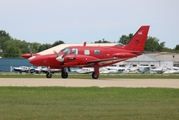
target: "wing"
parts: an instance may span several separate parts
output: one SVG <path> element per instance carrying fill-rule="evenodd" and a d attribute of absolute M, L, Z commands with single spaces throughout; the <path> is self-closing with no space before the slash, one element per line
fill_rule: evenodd
<path fill-rule="evenodd" d="M 99 66 L 107 66 L 118 62 L 123 61 L 130 58 L 138 56 L 138 54 L 134 53 L 127 52 L 123 53 L 115 53 L 111 56 L 113 56 L 113 58 L 102 59 L 94 60 L 88 62 L 87 66 L 91 66 L 90 67 L 94 66 L 94 63 L 98 63 Z"/>
<path fill-rule="evenodd" d="M 121 59 L 114 57 L 115 58 L 102 59 L 89 61 L 85 66 L 90 67 L 94 66 L 95 63 L 98 63 L 99 66 L 105 66 L 113 64 L 117 62 L 119 62 L 124 60 L 126 59 Z"/>

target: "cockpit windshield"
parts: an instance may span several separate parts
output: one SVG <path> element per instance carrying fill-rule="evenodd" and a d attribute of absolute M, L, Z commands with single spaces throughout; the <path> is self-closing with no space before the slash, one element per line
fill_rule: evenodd
<path fill-rule="evenodd" d="M 69 54 L 70 52 L 70 48 L 65 48 L 63 49 L 59 52 L 63 52 Z"/>

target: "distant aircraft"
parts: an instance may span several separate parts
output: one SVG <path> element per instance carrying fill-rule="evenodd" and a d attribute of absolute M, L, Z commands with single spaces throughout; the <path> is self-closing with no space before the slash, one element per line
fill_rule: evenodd
<path fill-rule="evenodd" d="M 166 68 L 168 69 L 164 71 L 163 74 L 179 74 L 179 67 L 173 67 L 171 68 Z"/>
<path fill-rule="evenodd" d="M 76 73 L 83 74 L 89 74 L 94 72 L 94 68 L 83 68 L 75 70 Z M 116 69 L 110 69 L 106 67 L 101 67 L 99 70 L 100 73 L 110 73 L 117 74 L 119 71 Z"/>
<path fill-rule="evenodd" d="M 40 54 L 23 54 L 22 57 L 29 58 L 30 63 L 36 66 L 45 66 L 50 68 L 51 69 L 61 69 L 61 77 L 63 78 L 67 78 L 68 76 L 68 72 L 66 71 L 66 67 L 70 72 L 70 67 L 79 67 L 77 68 L 91 67 L 95 70 L 92 73 L 92 78 L 96 80 L 99 76 L 99 72 L 100 74 L 99 68 L 107 66 L 138 56 L 142 54 L 143 52 L 147 37 L 149 29 L 149 26 L 141 26 L 130 41 L 129 42 L 129 43 L 124 46 L 119 45 L 113 46 L 86 46 L 86 41 L 83 46 L 70 46 L 63 49 L 58 53 L 54 50 L 54 54 L 39 55 Z M 47 79 L 52 77 L 51 71 L 49 70 L 46 75 Z"/>
<path fill-rule="evenodd" d="M 162 65 L 162 66 L 154 68 L 155 69 L 150 69 L 150 73 L 156 73 L 161 74 L 165 72 L 168 68 L 167 66 Z"/>
<path fill-rule="evenodd" d="M 32 67 L 22 66 L 18 66 L 20 67 L 13 67 L 13 70 L 16 72 L 23 73 L 21 72 L 32 73 L 34 72 L 34 68 Z"/>
<path fill-rule="evenodd" d="M 94 69 L 92 68 L 83 68 L 75 70 L 76 73 L 83 74 L 87 74 L 95 72 L 94 71 Z"/>
<path fill-rule="evenodd" d="M 41 73 L 45 73 L 46 74 L 49 70 L 46 66 L 45 68 L 40 66 L 38 67 L 34 70 L 34 73 L 40 74 Z M 60 72 L 62 70 L 58 69 L 50 69 L 51 73 Z"/>

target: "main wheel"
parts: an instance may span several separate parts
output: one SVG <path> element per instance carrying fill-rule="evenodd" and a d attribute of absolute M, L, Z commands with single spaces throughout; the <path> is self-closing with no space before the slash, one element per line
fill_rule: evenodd
<path fill-rule="evenodd" d="M 92 74 L 92 78 L 94 79 L 98 79 L 99 75 L 96 75 L 94 71 Z"/>
<path fill-rule="evenodd" d="M 61 76 L 63 78 L 68 78 L 68 73 L 64 71 L 62 71 Z"/>
<path fill-rule="evenodd" d="M 48 72 L 46 74 L 46 78 L 51 78 L 52 76 L 52 74 Z"/>

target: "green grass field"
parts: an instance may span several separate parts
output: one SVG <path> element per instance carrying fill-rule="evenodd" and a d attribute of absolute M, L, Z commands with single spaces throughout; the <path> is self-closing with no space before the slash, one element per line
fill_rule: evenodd
<path fill-rule="evenodd" d="M 150 79 L 154 78 L 169 79 L 179 79 L 179 74 L 100 74 L 99 78 L 121 78 L 138 79 Z M 24 74 L 5 72 L 1 72 L 0 74 L 0 78 L 46 78 L 46 75 L 44 74 L 26 74 L 22 73 Z M 69 73 L 69 74 L 68 78 L 72 78 L 85 79 L 92 79 L 91 74 L 81 74 Z M 53 74 L 53 77 L 51 78 L 61 78 L 61 76 L 58 72 L 58 74 Z"/>
<path fill-rule="evenodd" d="M 63 120 L 119 120 L 123 119 L 138 120 L 140 119 L 145 120 L 179 120 L 179 89 L 155 88 L 119 88 L 115 87 L 109 88 L 87 87 L 88 88 L 63 87 L 0 87 L 0 120 Z"/>

